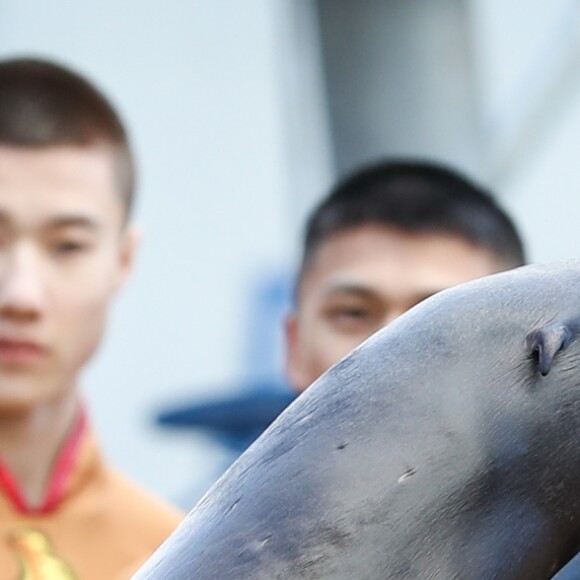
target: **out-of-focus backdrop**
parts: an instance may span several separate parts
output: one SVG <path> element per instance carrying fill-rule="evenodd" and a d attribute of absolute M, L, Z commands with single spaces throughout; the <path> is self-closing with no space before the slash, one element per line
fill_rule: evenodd
<path fill-rule="evenodd" d="M 580 8 L 578 0 L 309 0 L 169 0 L 165 2 L 42 0 L 0 0 L 0 56 L 33 55 L 54 58 L 81 71 L 103 88 L 125 117 L 139 158 L 140 184 L 136 218 L 145 233 L 135 278 L 116 304 L 105 345 L 85 376 L 85 391 L 105 452 L 118 467 L 153 491 L 189 508 L 227 460 L 225 450 L 211 437 L 189 430 L 171 432 L 154 426 L 155 413 L 174 402 L 242 391 L 248 384 L 276 382 L 281 377 L 282 341 L 280 319 L 299 246 L 299 234 L 306 213 L 337 176 L 384 155 L 414 155 L 449 162 L 490 187 L 515 218 L 526 239 L 531 260 L 541 261 L 578 256 L 580 248 Z"/>

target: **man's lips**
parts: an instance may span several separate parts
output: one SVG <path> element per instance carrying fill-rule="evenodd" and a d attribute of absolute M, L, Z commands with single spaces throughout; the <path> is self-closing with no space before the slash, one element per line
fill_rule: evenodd
<path fill-rule="evenodd" d="M 41 360 L 46 354 L 46 349 L 39 344 L 29 341 L 17 340 L 4 338 L 0 338 L 0 363 L 11 364 L 32 364 Z"/>

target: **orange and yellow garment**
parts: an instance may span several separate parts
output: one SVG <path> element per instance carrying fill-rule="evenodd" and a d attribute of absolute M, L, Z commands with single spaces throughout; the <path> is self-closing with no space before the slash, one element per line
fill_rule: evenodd
<path fill-rule="evenodd" d="M 104 464 L 84 418 L 81 416 L 57 457 L 42 504 L 34 508 L 28 506 L 18 484 L 7 468 L 0 461 L 0 580 L 126 580 L 138 565 L 152 553 L 177 525 L 183 516 L 178 511 L 152 498 Z"/>

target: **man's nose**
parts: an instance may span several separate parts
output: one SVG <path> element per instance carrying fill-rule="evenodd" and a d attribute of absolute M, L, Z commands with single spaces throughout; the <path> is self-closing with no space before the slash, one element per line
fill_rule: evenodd
<path fill-rule="evenodd" d="M 382 321 L 382 326 L 386 326 L 387 325 L 405 313 L 406 310 L 403 308 L 393 308 L 395 309 L 390 309 L 385 315 Z"/>
<path fill-rule="evenodd" d="M 24 322 L 33 321 L 40 317 L 44 307 L 45 297 L 39 261 L 32 248 L 24 246 L 13 249 L 9 256 L 4 256 L 0 268 L 0 319 Z"/>

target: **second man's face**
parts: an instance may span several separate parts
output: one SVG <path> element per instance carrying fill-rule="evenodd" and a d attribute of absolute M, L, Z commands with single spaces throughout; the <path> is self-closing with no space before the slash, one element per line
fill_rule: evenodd
<path fill-rule="evenodd" d="M 96 348 L 103 331 L 109 302 L 128 271 L 133 253 L 132 235 L 124 226 L 124 208 L 115 182 L 111 152 L 103 147 L 58 147 L 42 149 L 15 148 L 2 146 L 0 150 L 0 412 L 26 410 L 73 387 L 79 370 Z"/>
<path fill-rule="evenodd" d="M 298 293 L 298 304 L 295 313 L 287 320 L 287 376 L 295 390 L 303 391 L 322 374 L 376 331 L 424 299 L 442 290 L 499 271 L 500 266 L 490 253 L 454 236 L 439 234 L 414 234 L 383 226 L 365 225 L 337 233 L 325 240 L 315 252 L 304 274 Z"/>

